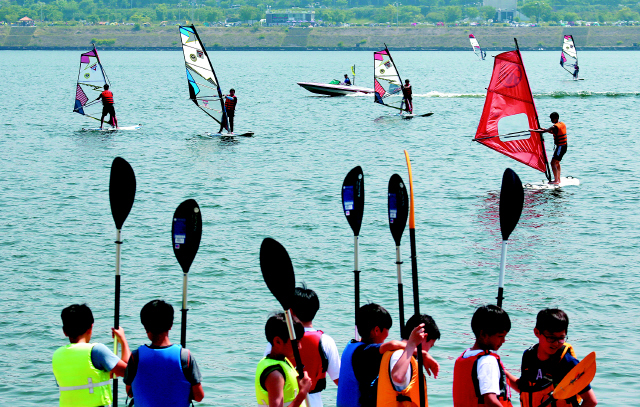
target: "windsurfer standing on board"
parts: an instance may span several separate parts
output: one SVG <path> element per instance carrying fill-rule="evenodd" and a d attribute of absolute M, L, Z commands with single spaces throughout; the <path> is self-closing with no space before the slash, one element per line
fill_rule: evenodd
<path fill-rule="evenodd" d="M 413 110 L 412 99 L 412 91 L 409 79 L 405 79 L 405 84 L 401 85 L 404 101 L 406 104 L 406 110 L 410 113 L 408 114 L 412 114 Z"/>
<path fill-rule="evenodd" d="M 577 61 L 574 65 L 575 70 L 573 76 L 573 77 L 576 81 L 578 79 L 579 67 L 577 63 Z"/>
<path fill-rule="evenodd" d="M 113 93 L 109 89 L 109 85 L 105 83 L 104 87 L 104 91 L 94 100 L 102 99 L 103 107 L 100 128 L 102 131 L 104 119 L 108 113 L 109 115 L 109 122 L 113 127 L 118 128 L 114 107 Z"/>
<path fill-rule="evenodd" d="M 231 88 L 228 95 L 223 96 L 225 103 L 225 108 L 229 124 L 229 128 L 228 130 L 229 134 L 233 134 L 235 108 L 237 104 L 237 98 L 235 95 L 235 89 Z M 218 133 L 222 133 L 224 120 L 223 119 Z"/>
<path fill-rule="evenodd" d="M 551 162 L 551 166 L 554 176 L 554 180 L 549 183 L 551 184 L 559 184 L 560 182 L 561 169 L 560 162 L 567 151 L 568 146 L 567 143 L 567 134 L 566 125 L 562 122 L 559 121 L 559 115 L 556 111 L 550 114 L 551 123 L 555 123 L 550 128 L 533 130 L 538 133 L 548 132 L 553 134 L 555 147 L 553 156 Z"/>

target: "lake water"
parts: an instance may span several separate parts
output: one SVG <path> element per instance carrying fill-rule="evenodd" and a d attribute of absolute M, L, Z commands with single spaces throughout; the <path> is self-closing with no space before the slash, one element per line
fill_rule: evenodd
<path fill-rule="evenodd" d="M 409 150 L 413 166 L 421 311 L 434 316 L 443 335 L 431 352 L 441 365 L 440 378 L 427 380 L 430 406 L 450 406 L 454 358 L 473 343 L 469 319 L 478 305 L 496 301 L 500 250 L 498 199 L 503 169 L 512 167 L 524 182 L 541 181 L 544 175 L 473 142 L 491 73 L 492 58 L 479 62 L 471 52 L 391 52 L 402 76 L 412 81 L 416 113 L 435 112 L 431 117 L 411 120 L 375 119 L 389 113 L 369 96 L 334 98 L 314 96 L 298 86 L 297 81 L 329 82 L 357 66 L 356 84 L 372 87 L 372 52 L 210 52 L 223 89 L 237 89 L 236 131 L 256 131 L 256 137 L 225 142 L 200 136 L 218 128 L 189 101 L 181 52 L 99 52 L 113 88 L 120 125 L 144 124 L 142 131 L 110 133 L 83 132 L 79 129 L 94 125 L 72 111 L 80 52 L 4 51 L 0 53 L 0 151 L 0 259 L 1 332 L 0 339 L 0 404 L 28 406 L 57 404 L 58 392 L 51 369 L 53 350 L 65 343 L 59 314 L 67 304 L 87 302 L 96 317 L 93 340 L 111 345 L 110 330 L 113 321 L 114 227 L 107 194 L 112 159 L 118 155 L 130 161 L 137 178 L 136 201 L 123 229 L 121 322 L 132 348 L 148 342 L 138 315 L 143 304 L 158 297 L 173 303 L 177 317 L 170 338 L 179 343 L 182 272 L 174 256 L 170 236 L 172 214 L 183 199 L 197 199 L 203 214 L 203 239 L 189 275 L 189 319 L 187 342 L 201 368 L 206 396 L 201 406 L 255 406 L 254 371 L 265 347 L 264 322 L 280 306 L 264 285 L 259 266 L 259 248 L 263 237 L 274 237 L 289 250 L 298 279 L 317 291 L 322 305 L 314 324 L 335 338 L 341 350 L 353 334 L 353 235 L 342 211 L 340 193 L 345 174 L 359 164 L 365 173 L 366 205 L 360 240 L 361 302 L 378 302 L 395 318 L 390 337 L 398 338 L 398 311 L 394 245 L 387 223 L 387 180 L 396 172 L 408 181 L 403 149 Z M 532 330 L 538 310 L 548 307 L 562 307 L 571 317 L 569 337 L 580 358 L 596 350 L 598 371 L 592 386 L 602 406 L 635 405 L 640 394 L 637 372 L 640 367 L 639 302 L 639 155 L 638 128 L 640 93 L 639 52 L 580 52 L 581 81 L 575 82 L 559 67 L 559 52 L 522 52 L 542 125 L 549 126 L 548 114 L 556 110 L 568 127 L 569 151 L 562 162 L 562 174 L 578 177 L 582 185 L 557 191 L 527 192 L 522 217 L 510 240 L 504 304 L 514 325 L 500 352 L 507 369 L 519 375 L 521 353 L 536 341 Z M 408 230 L 402 244 L 406 314 L 412 310 Z M 328 407 L 335 404 L 336 386 L 329 384 L 322 397 Z"/>

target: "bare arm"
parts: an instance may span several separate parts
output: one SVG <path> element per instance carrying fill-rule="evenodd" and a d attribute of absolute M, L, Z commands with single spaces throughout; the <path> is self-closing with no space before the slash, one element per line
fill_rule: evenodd
<path fill-rule="evenodd" d="M 519 379 L 509 372 L 505 370 L 505 374 L 507 377 L 509 386 L 515 391 L 519 393 L 520 393 L 519 384 Z"/>
<path fill-rule="evenodd" d="M 129 346 L 127 341 L 125 335 L 123 328 L 119 327 L 117 330 L 112 327 L 112 337 L 117 337 L 119 342 L 121 343 L 122 351 L 122 355 L 121 359 L 111 371 L 112 376 L 116 376 L 123 377 L 125 373 L 126 367 L 131 354 Z"/>
<path fill-rule="evenodd" d="M 394 340 L 385 343 L 380 346 L 379 350 L 380 354 L 384 354 L 388 351 L 392 351 L 400 349 L 404 349 L 406 346 L 405 342 Z"/>
<path fill-rule="evenodd" d="M 202 387 L 201 383 L 198 384 L 191 387 L 191 391 L 190 398 L 195 401 L 198 402 L 202 401 L 204 397 L 204 391 Z"/>
<path fill-rule="evenodd" d="M 597 404 L 597 400 L 592 388 L 586 392 L 580 394 L 580 397 L 582 397 L 583 401 L 581 405 L 583 407 L 595 407 Z"/>
<path fill-rule="evenodd" d="M 439 364 L 427 351 L 423 350 L 422 355 L 423 353 L 423 363 L 424 367 L 429 375 L 431 376 L 433 374 L 434 378 L 437 378 L 439 373 L 439 368 L 440 368 Z"/>
<path fill-rule="evenodd" d="M 502 405 L 499 401 L 497 395 L 493 393 L 488 393 L 483 395 L 484 401 L 484 406 L 489 407 L 502 407 Z"/>
<path fill-rule="evenodd" d="M 284 397 L 283 392 L 285 381 L 284 377 L 281 373 L 277 371 L 272 371 L 267 377 L 265 381 L 265 387 L 268 393 L 269 402 L 269 406 L 278 407 L 283 407 L 284 401 Z"/>
<path fill-rule="evenodd" d="M 413 329 L 402 354 L 394 366 L 391 372 L 392 378 L 396 383 L 402 383 L 411 363 L 411 359 L 416 349 L 418 343 L 422 342 L 425 336 L 424 329 L 424 324 L 421 324 Z"/>

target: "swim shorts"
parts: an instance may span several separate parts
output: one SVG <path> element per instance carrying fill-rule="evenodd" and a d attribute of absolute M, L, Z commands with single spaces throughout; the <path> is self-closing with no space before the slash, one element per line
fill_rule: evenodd
<path fill-rule="evenodd" d="M 561 161 L 564 155 L 567 151 L 567 145 L 563 145 L 559 146 L 556 146 L 554 152 L 552 159 L 554 159 L 559 162 Z"/>

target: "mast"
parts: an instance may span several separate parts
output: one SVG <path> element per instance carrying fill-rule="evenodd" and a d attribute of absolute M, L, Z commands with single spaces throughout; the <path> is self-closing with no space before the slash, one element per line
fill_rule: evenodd
<path fill-rule="evenodd" d="M 542 146 L 542 151 L 546 169 L 545 174 L 548 181 L 551 181 L 551 176 L 550 167 L 547 156 L 546 151 L 543 135 L 543 133 L 538 133 L 534 133 L 539 135 Z M 524 74 L 528 79 L 528 75 L 527 75 L 517 41 L 517 38 L 514 38 L 517 53 L 521 63 Z M 538 128 L 541 128 L 537 111 L 537 109 L 535 106 L 535 102 L 529 85 L 529 95 L 530 93 L 532 103 L 534 107 L 535 114 L 535 118 Z"/>
<path fill-rule="evenodd" d="M 395 69 L 397 75 L 399 79 L 402 96 L 404 102 L 403 82 L 401 77 L 397 68 L 397 66 L 393 60 L 389 50 L 385 42 L 385 49 L 389 58 Z M 402 109 L 403 104 L 401 104 L 401 111 L 405 111 L 409 112 L 409 110 L 407 109 Z"/>

